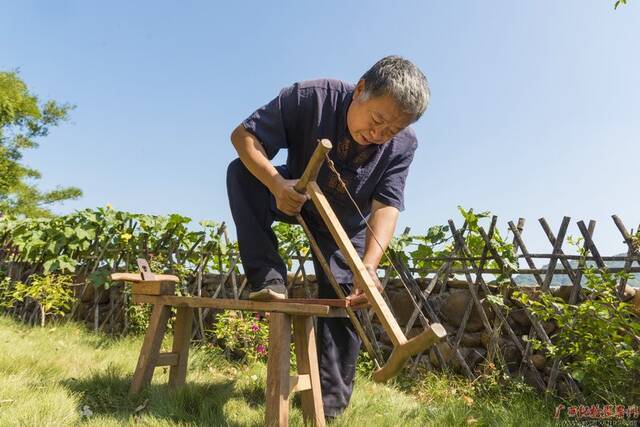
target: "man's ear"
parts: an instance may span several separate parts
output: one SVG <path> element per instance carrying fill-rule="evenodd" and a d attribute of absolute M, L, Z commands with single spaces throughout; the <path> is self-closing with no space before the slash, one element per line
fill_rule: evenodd
<path fill-rule="evenodd" d="M 353 97 L 354 99 L 358 99 L 364 91 L 365 87 L 365 81 L 362 79 L 360 79 L 357 84 L 354 91 L 354 95 Z"/>

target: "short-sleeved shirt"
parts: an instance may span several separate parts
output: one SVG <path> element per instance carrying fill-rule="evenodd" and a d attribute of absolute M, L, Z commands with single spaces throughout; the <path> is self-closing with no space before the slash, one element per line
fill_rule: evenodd
<path fill-rule="evenodd" d="M 269 159 L 273 158 L 280 149 L 288 149 L 286 168 L 291 179 L 300 178 L 320 139 L 329 139 L 334 146 L 329 155 L 355 201 L 365 217 L 369 217 L 373 199 L 402 211 L 404 207 L 404 191 L 407 174 L 417 146 L 417 139 L 411 127 L 405 128 L 385 144 L 362 146 L 354 141 L 347 128 L 347 112 L 353 96 L 355 85 L 337 80 L 323 79 L 296 83 L 283 89 L 277 97 L 253 113 L 242 123 L 245 129 L 256 137 L 263 146 Z M 366 225 L 336 177 L 324 162 L 316 181 L 328 200 L 359 254 L 363 256 L 366 231 Z M 324 255 L 327 259 L 337 281 L 344 283 L 351 281 L 352 276 L 346 263 L 312 203 L 306 203 L 301 212 L 313 230 Z"/>

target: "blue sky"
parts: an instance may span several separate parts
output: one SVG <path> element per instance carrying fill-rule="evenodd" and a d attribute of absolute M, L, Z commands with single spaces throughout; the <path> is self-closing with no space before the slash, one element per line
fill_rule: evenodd
<path fill-rule="evenodd" d="M 528 218 L 525 236 L 531 250 L 543 251 L 550 248 L 536 220 L 544 216 L 556 230 L 563 216 L 599 222 L 594 239 L 604 254 L 625 249 L 609 215 L 618 213 L 630 229 L 640 223 L 638 148 L 640 144 L 640 6 L 636 0 L 614 11 L 613 0 L 539 1 L 531 2 L 497 1 L 439 2 L 432 1 L 264 2 L 113 1 L 100 3 L 81 1 L 0 1 L 0 70 L 19 69 L 22 77 L 39 97 L 76 104 L 71 121 L 52 131 L 39 148 L 24 157 L 27 163 L 43 172 L 42 188 L 76 184 L 84 191 L 84 198 L 55 208 L 60 213 L 111 203 L 116 209 L 157 214 L 176 212 L 194 218 L 231 222 L 224 182 L 226 166 L 235 156 L 228 134 L 244 117 L 276 95 L 281 88 L 296 81 L 329 76 L 353 82 L 378 59 L 389 54 L 400 54 L 414 61 L 428 76 L 432 91 L 432 105 L 415 127 L 420 143 L 406 188 L 406 211 L 402 213 L 398 231 L 409 225 L 416 234 L 451 217 L 459 220 L 456 205 L 495 212 L 504 230 L 507 219 Z"/>

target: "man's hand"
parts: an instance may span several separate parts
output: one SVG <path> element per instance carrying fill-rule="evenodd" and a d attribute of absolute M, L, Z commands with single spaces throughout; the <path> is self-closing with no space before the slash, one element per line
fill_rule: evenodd
<path fill-rule="evenodd" d="M 302 206 L 309 197 L 305 194 L 300 194 L 292 188 L 298 180 L 287 180 L 283 178 L 269 160 L 263 146 L 257 138 L 243 127 L 243 125 L 238 125 L 230 137 L 236 149 L 241 160 L 247 169 L 262 183 L 267 186 L 276 199 L 277 208 L 284 213 L 292 216 L 300 212 Z"/>
<path fill-rule="evenodd" d="M 350 302 L 350 304 L 353 308 L 357 308 L 367 304 L 368 302 L 366 295 L 362 289 L 366 284 L 356 280 L 354 283 L 354 287 L 352 293 L 345 298 Z M 382 294 L 383 290 L 380 280 L 377 275 L 377 268 L 371 265 L 365 265 L 366 269 L 373 281 L 378 291 Z"/>
<path fill-rule="evenodd" d="M 304 194 L 299 193 L 293 188 L 298 181 L 298 179 L 288 180 L 279 176 L 272 188 L 272 192 L 275 198 L 277 208 L 284 213 L 288 215 L 293 216 L 300 213 L 302 207 L 309 197 L 306 193 Z"/>

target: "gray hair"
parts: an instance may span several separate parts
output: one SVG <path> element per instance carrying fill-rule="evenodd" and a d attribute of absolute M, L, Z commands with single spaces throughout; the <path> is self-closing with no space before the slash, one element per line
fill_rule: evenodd
<path fill-rule="evenodd" d="M 387 56 L 375 63 L 361 78 L 364 82 L 365 86 L 362 96 L 363 101 L 378 96 L 389 95 L 394 99 L 402 111 L 413 116 L 415 123 L 425 111 L 430 100 L 430 91 L 426 76 L 411 62 L 399 56 Z"/>

